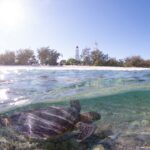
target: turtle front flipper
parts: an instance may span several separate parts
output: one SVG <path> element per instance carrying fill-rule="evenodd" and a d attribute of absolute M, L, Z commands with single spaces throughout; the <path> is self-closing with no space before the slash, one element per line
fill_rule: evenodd
<path fill-rule="evenodd" d="M 89 124 L 81 122 L 78 122 L 76 125 L 76 127 L 79 131 L 79 133 L 77 137 L 77 141 L 80 142 L 84 141 L 85 140 L 93 134 L 96 128 L 96 126 Z"/>

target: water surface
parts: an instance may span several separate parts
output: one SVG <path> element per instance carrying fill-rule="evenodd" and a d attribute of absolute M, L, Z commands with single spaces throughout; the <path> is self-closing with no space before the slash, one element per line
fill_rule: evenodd
<path fill-rule="evenodd" d="M 148 90 L 150 87 L 150 70 L 140 71 L 116 71 L 106 70 L 108 71 L 100 70 L 57 70 L 41 69 L 37 67 L 2 67 L 0 70 L 0 109 L 1 111 L 19 106 L 33 103 L 42 102 L 48 101 L 48 102 L 64 100 L 68 100 L 74 98 L 83 98 L 87 97 L 88 98 L 97 96 L 101 96 L 114 94 L 128 91 L 141 90 Z"/>

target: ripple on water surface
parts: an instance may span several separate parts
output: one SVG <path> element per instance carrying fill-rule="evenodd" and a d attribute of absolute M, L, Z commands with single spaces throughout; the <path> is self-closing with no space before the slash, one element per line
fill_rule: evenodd
<path fill-rule="evenodd" d="M 131 91 L 139 89 L 142 90 L 146 89 L 150 89 L 150 70 L 136 71 L 129 71 L 95 70 L 56 70 L 42 69 L 35 67 L 8 67 L 0 68 L 0 92 L 1 96 L 0 98 L 1 102 L 5 102 L 5 109 L 9 109 L 9 104 L 10 106 L 11 100 L 14 104 L 11 108 L 15 107 L 15 105 L 20 106 L 25 104 L 41 102 L 49 101 L 53 101 L 68 100 L 74 98 L 87 98 L 95 96 L 101 96 L 115 94 L 127 91 Z M 3 105 L 0 105 L 0 108 L 3 108 Z M 21 100 L 20 97 L 24 97 Z M 8 108 L 7 107 L 8 104 Z"/>

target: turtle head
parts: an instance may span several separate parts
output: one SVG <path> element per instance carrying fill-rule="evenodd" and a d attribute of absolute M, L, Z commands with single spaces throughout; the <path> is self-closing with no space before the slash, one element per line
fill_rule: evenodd
<path fill-rule="evenodd" d="M 70 106 L 74 108 L 80 112 L 81 108 L 79 100 L 71 100 L 70 102 Z"/>
<path fill-rule="evenodd" d="M 91 112 L 87 112 L 80 114 L 80 121 L 88 123 L 90 123 L 94 121 L 100 120 L 101 118 L 101 117 L 100 113 L 93 111 L 89 111 Z"/>

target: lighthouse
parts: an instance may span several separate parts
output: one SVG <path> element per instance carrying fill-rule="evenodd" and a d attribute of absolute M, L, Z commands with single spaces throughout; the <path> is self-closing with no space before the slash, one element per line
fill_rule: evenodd
<path fill-rule="evenodd" d="M 76 46 L 75 53 L 75 59 L 79 61 L 80 59 L 79 52 L 79 48 L 80 47 Z"/>

